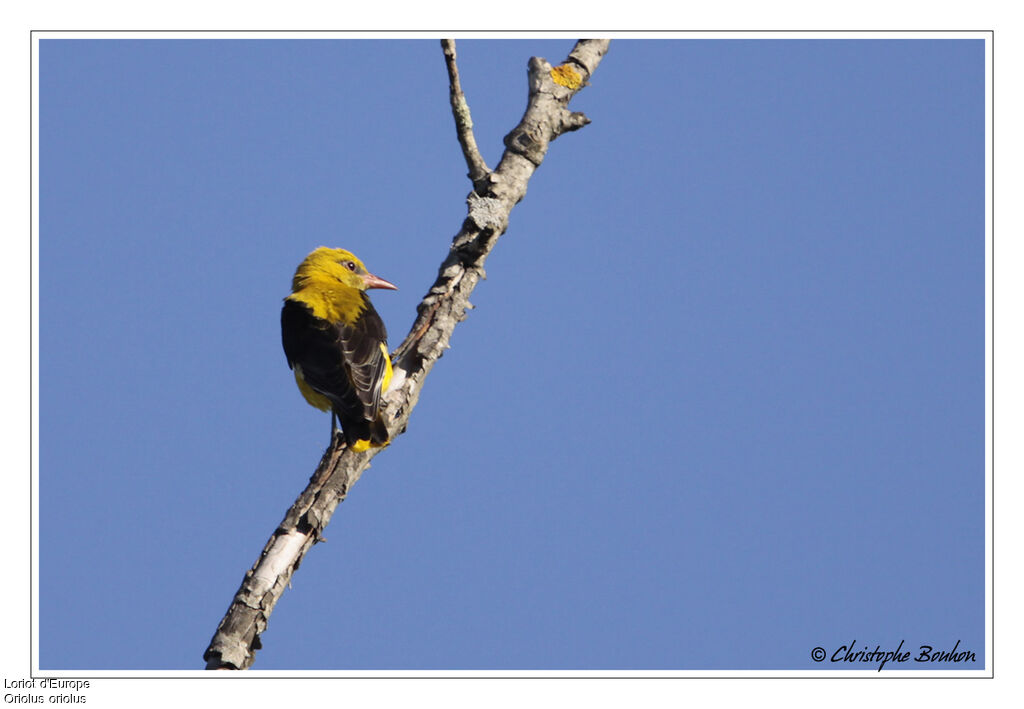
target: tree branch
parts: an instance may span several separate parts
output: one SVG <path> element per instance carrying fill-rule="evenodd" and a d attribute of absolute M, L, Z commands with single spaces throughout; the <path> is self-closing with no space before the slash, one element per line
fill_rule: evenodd
<path fill-rule="evenodd" d="M 457 132 L 458 139 L 469 170 L 468 175 L 474 186 L 490 172 L 477 146 L 473 132 L 473 126 L 469 107 L 461 87 L 456 60 L 455 40 L 442 38 L 441 43 L 449 78 L 450 92 L 450 101 Z"/>
<path fill-rule="evenodd" d="M 551 141 L 563 133 L 585 126 L 590 119 L 566 109 L 571 98 L 585 85 L 608 49 L 609 40 L 579 40 L 564 64 L 553 68 L 544 59 L 530 58 L 528 106 L 519 124 L 505 137 L 506 150 L 496 170 L 488 171 L 478 154 L 473 140 L 468 110 L 457 82 L 454 45 L 442 44 L 449 69 L 453 112 L 474 188 L 467 198 L 468 214 L 441 265 L 436 280 L 417 308 L 417 317 L 406 338 L 392 355 L 394 376 L 384 399 L 386 421 L 393 437 L 405 432 L 411 412 L 418 400 L 424 379 L 449 345 L 450 337 L 457 323 L 465 319 L 472 291 L 484 275 L 483 263 L 501 234 L 506 231 L 510 210 L 524 197 L 529 179 L 544 158 Z M 382 448 L 359 453 L 346 449 L 339 434 L 325 452 L 306 489 L 292 505 L 246 576 L 204 654 L 208 669 L 244 669 L 251 666 L 270 615 L 310 546 L 323 539 L 322 533 L 338 505 Z M 476 179 L 473 170 L 482 171 Z"/>

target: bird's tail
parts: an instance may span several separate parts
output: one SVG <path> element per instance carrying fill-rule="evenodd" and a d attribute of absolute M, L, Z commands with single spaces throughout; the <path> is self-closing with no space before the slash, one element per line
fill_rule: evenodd
<path fill-rule="evenodd" d="M 361 452 L 371 448 L 385 447 L 389 442 L 389 433 L 383 419 L 379 415 L 374 421 L 368 422 L 361 426 L 349 426 L 343 430 L 348 447 L 357 452 Z"/>

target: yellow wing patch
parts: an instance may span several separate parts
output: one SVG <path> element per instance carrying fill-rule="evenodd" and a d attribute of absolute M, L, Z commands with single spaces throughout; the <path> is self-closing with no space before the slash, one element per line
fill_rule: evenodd
<path fill-rule="evenodd" d="M 393 370 L 388 350 L 386 344 L 382 342 L 380 346 L 384 359 L 386 367 L 384 374 L 382 378 L 381 393 L 387 392 L 393 375 Z"/>

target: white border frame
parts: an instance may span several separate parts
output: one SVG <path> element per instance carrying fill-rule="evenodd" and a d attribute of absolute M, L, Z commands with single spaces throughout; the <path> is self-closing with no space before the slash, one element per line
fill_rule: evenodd
<path fill-rule="evenodd" d="M 38 538 L 39 502 L 38 472 L 39 352 L 39 245 L 38 123 L 39 118 L 38 53 L 40 40 L 57 38 L 66 39 L 254 39 L 440 39 L 440 32 L 202 31 L 96 31 L 33 31 L 31 37 L 31 325 L 32 369 L 31 398 L 31 676 L 35 678 L 248 678 L 261 677 L 288 678 L 669 678 L 994 678 L 993 494 L 994 474 L 993 439 L 994 247 L 993 202 L 994 96 L 994 31 L 809 31 L 770 32 L 754 31 L 627 32 L 585 33 L 623 39 L 980 39 L 985 41 L 985 233 L 985 344 L 985 457 L 986 479 L 985 504 L 985 603 L 986 645 L 984 670 L 806 670 L 752 671 L 692 670 L 666 671 L 363 671 L 261 671 L 211 673 L 204 670 L 161 671 L 125 671 L 69 670 L 43 672 L 39 668 Z M 445 32 L 445 36 L 468 39 L 515 38 L 576 39 L 580 32 Z"/>

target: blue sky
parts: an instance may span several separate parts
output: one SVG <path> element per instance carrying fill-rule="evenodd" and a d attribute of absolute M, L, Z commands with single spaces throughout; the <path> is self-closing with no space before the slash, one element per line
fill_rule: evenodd
<path fill-rule="evenodd" d="M 814 646 L 970 648 L 984 667 L 985 396 L 984 45 L 980 40 L 701 40 L 618 40 L 574 105 L 594 123 L 555 142 L 490 259 L 472 311 L 429 379 L 409 427 L 355 486 L 273 613 L 256 669 L 872 669 L 811 660 Z M 394 345 L 402 340 L 463 216 L 469 186 L 451 121 L 443 61 L 436 40 L 43 40 L 39 55 L 39 490 L 39 656 L 41 669 L 194 669 L 245 571 L 309 477 L 327 440 L 328 417 L 302 402 L 281 351 L 277 316 L 294 267 L 320 244 L 349 248 L 401 291 L 373 293 Z M 459 41 L 460 70 L 483 154 L 492 166 L 524 108 L 528 57 L 564 58 L 572 40 Z"/>

